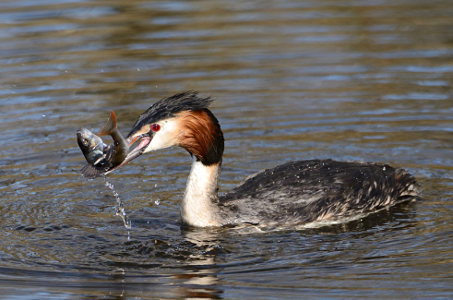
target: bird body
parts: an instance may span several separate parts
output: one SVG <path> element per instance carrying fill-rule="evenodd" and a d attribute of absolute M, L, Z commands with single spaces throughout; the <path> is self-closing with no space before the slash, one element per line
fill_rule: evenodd
<path fill-rule="evenodd" d="M 241 216 L 246 215 L 249 220 L 258 225 L 264 220 L 267 226 L 272 225 L 277 226 L 281 224 L 291 225 L 304 224 L 313 222 L 346 220 L 358 216 L 362 216 L 407 200 L 415 196 L 416 182 L 405 170 L 395 169 L 387 165 L 350 162 L 341 162 L 330 160 L 306 160 L 291 162 L 261 172 L 253 176 L 224 196 L 220 198 L 220 205 L 226 207 L 231 211 L 236 211 L 235 218 L 241 220 Z M 255 202 L 251 199 L 261 199 Z M 248 213 L 242 213 L 245 209 Z"/>

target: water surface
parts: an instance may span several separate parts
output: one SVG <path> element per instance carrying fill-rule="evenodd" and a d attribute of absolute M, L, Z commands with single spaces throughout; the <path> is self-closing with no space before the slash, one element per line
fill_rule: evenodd
<path fill-rule="evenodd" d="M 453 7 L 448 0 L 430 1 L 216 1 L 40 1 L 18 0 L 0 2 L 0 231 L 0 290 L 4 298 L 24 299 L 143 298 L 211 298 L 246 299 L 386 297 L 397 298 L 447 298 L 453 296 L 453 88 Z M 212 107 L 227 137 L 221 191 L 227 191 L 253 172 L 292 160 L 321 158 L 384 162 L 407 169 L 419 179 L 424 200 L 385 211 L 351 223 L 315 229 L 256 233 L 229 229 L 189 229 L 180 227 L 179 208 L 191 160 L 182 149 L 169 149 L 141 157 L 108 178 L 124 203 L 133 228 L 128 231 L 116 213 L 116 199 L 102 179 L 86 180 L 78 172 L 85 162 L 74 138 L 78 127 L 101 128 L 111 110 L 116 110 L 120 129 L 126 134 L 138 115 L 156 100 L 191 88 L 216 99 Z"/>

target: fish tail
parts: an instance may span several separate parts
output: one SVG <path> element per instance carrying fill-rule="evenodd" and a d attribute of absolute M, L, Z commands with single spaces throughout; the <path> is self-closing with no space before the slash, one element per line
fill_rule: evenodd
<path fill-rule="evenodd" d="M 86 164 L 80 171 L 84 177 L 89 178 L 95 178 L 99 176 L 103 173 L 104 173 L 102 170 L 95 167 L 90 164 Z"/>
<path fill-rule="evenodd" d="M 117 125 L 117 121 L 116 116 L 113 110 L 111 112 L 110 110 L 110 115 L 108 121 L 99 133 L 98 135 L 101 136 L 109 135 L 116 129 Z"/>

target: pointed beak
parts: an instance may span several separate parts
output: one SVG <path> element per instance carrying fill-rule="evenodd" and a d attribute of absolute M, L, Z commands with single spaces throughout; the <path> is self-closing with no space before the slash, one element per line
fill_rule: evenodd
<path fill-rule="evenodd" d="M 105 175 L 106 175 L 116 170 L 125 165 L 129 162 L 133 160 L 143 154 L 144 151 L 151 141 L 153 137 L 147 136 L 140 136 L 142 137 L 126 138 L 130 148 L 138 139 L 140 142 L 136 147 L 129 151 L 126 157 L 123 161 L 122 163 L 106 172 L 105 171 Z"/>

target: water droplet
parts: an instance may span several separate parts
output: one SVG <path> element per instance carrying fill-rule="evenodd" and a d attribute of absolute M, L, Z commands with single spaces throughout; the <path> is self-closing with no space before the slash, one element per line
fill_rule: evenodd
<path fill-rule="evenodd" d="M 105 186 L 110 189 L 112 193 L 116 200 L 117 204 L 116 208 L 115 215 L 120 216 L 126 229 L 130 230 L 131 228 L 131 222 L 128 218 L 122 201 L 115 189 L 113 184 L 109 182 L 105 176 L 104 177 Z M 129 237 L 129 233 L 128 231 L 128 235 Z"/>

